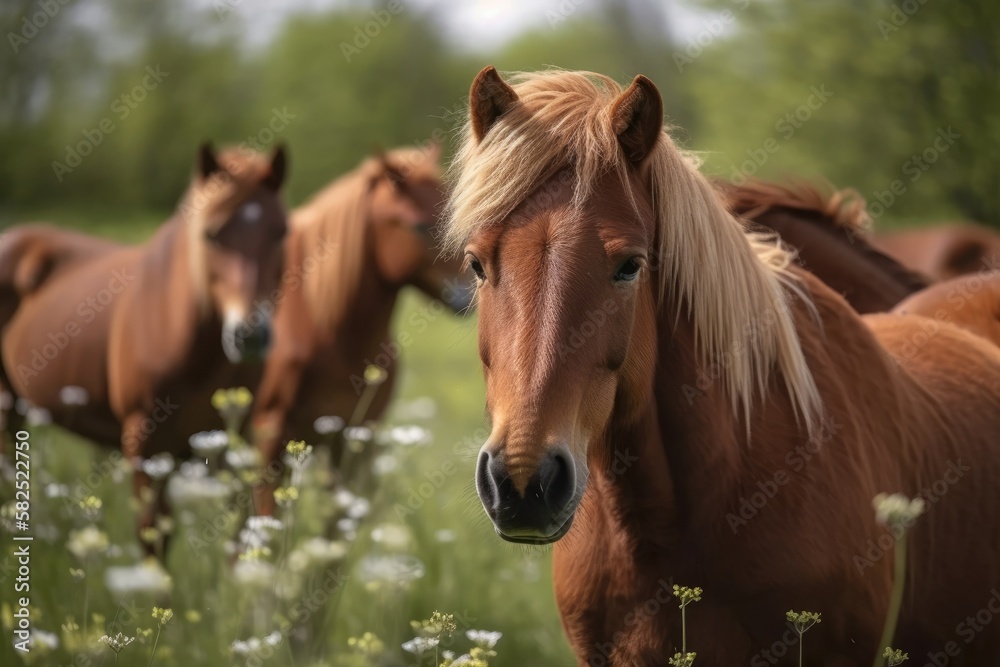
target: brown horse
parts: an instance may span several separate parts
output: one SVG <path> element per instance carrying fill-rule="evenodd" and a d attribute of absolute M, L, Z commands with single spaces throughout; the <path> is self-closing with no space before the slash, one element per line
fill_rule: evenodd
<path fill-rule="evenodd" d="M 886 312 L 907 296 L 928 286 L 927 279 L 903 266 L 894 259 L 876 249 L 867 240 L 866 232 L 869 222 L 864 201 L 852 190 L 834 191 L 827 195 L 807 184 L 784 185 L 755 181 L 739 185 L 715 181 L 730 212 L 779 235 L 782 242 L 796 250 L 796 261 L 845 298 L 859 314 Z"/>
<path fill-rule="evenodd" d="M 986 266 L 994 270 L 1000 268 L 1000 233 L 993 229 L 972 223 L 963 223 L 879 234 L 872 237 L 872 243 L 898 260 L 938 281 L 977 272 Z"/>
<path fill-rule="evenodd" d="M 113 242 L 39 223 L 20 225 L 0 233 L 0 341 L 7 325 L 13 317 L 23 298 L 27 297 L 39 289 L 43 282 L 80 262 L 120 247 Z M 17 432 L 22 422 L 21 416 L 13 410 L 14 400 L 3 364 L 0 359 L 0 453 L 5 436 Z"/>
<path fill-rule="evenodd" d="M 258 390 L 252 416 L 255 437 L 265 463 L 277 462 L 281 444 L 290 438 L 316 441 L 315 419 L 329 414 L 350 420 L 365 389 L 365 368 L 371 364 L 385 370 L 387 377 L 359 418 L 374 418 L 382 413 L 390 397 L 400 354 L 446 307 L 458 313 L 469 306 L 473 283 L 465 278 L 461 260 L 440 259 L 434 238 L 437 231 L 439 209 L 443 199 L 437 146 L 431 143 L 425 148 L 397 149 L 381 156 L 368 159 L 352 172 L 340 178 L 292 214 L 287 249 L 286 290 L 274 316 L 275 343 Z M 416 286 L 433 300 L 422 313 L 414 313 L 396 337 L 390 336 L 390 323 L 399 292 L 406 285 Z M 272 486 L 258 486 L 257 511 L 267 513 L 273 509 Z"/>
<path fill-rule="evenodd" d="M 1000 272 L 983 270 L 975 274 L 962 276 L 934 285 L 907 298 L 897 305 L 893 313 L 921 315 L 939 322 L 947 322 L 973 332 L 1000 346 Z M 919 350 L 920 340 L 913 345 L 914 354 Z"/>
<path fill-rule="evenodd" d="M 554 545 L 555 590 L 563 624 L 581 665 L 663 665 L 681 646 L 681 618 L 668 584 L 702 585 L 704 600 L 687 608 L 687 641 L 701 665 L 794 664 L 784 612 L 806 608 L 824 615 L 803 645 L 806 664 L 871 665 L 890 603 L 893 540 L 876 520 L 871 501 L 880 491 L 939 495 L 911 530 L 907 587 L 894 644 L 916 655 L 943 649 L 963 623 L 989 603 L 1000 581 L 1000 450 L 1000 350 L 978 337 L 945 323 L 916 357 L 900 353 L 926 322 L 925 318 L 883 315 L 860 316 L 817 278 L 791 265 L 789 252 L 747 231 L 721 204 L 711 184 L 662 128 L 662 100 L 652 81 L 638 76 L 627 90 L 602 75 L 561 71 L 518 75 L 513 88 L 488 67 L 472 83 L 467 137 L 456 158 L 448 227 L 449 248 L 463 248 L 478 278 L 479 340 L 493 430 L 477 461 L 476 488 L 499 536 L 511 542 Z M 983 664 L 1000 653 L 1000 623 L 967 636 L 955 664 Z"/>
<path fill-rule="evenodd" d="M 188 435 L 215 425 L 217 418 L 205 423 L 214 389 L 250 382 L 260 377 L 260 361 L 268 345 L 269 325 L 266 309 L 257 305 L 272 298 L 280 280 L 286 216 L 279 192 L 285 173 L 285 153 L 281 147 L 269 158 L 235 149 L 216 156 L 207 144 L 200 149 L 195 176 L 176 213 L 148 242 L 138 247 L 97 248 L 96 257 L 66 267 L 25 298 L 2 335 L 2 358 L 14 393 L 49 411 L 55 422 L 102 444 L 119 443 L 130 461 L 161 451 L 186 452 Z M 80 387 L 87 404 L 82 406 L 62 400 L 64 387 Z M 149 482 L 139 469 L 135 476 L 137 490 Z"/>

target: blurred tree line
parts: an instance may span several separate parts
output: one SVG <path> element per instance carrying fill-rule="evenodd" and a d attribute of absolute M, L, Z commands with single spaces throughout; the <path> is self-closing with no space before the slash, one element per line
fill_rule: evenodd
<path fill-rule="evenodd" d="M 599 71 L 625 81 L 641 71 L 657 82 L 682 145 L 705 151 L 708 171 L 731 179 L 749 176 L 825 178 L 838 186 L 856 186 L 871 202 L 882 201 L 887 219 L 959 216 L 1000 224 L 1000 38 L 1000 6 L 991 0 L 971 0 L 949 4 L 927 0 L 812 0 L 713 0 L 688 6 L 695 25 L 679 37 L 667 29 L 670 13 L 644 0 L 571 0 L 538 4 L 539 26 L 489 53 L 468 52 L 450 43 L 439 10 L 417 11 L 400 0 L 354 2 L 330 11 L 294 14 L 267 40 L 248 39 L 247 8 L 238 0 L 136 3 L 125 0 L 6 0 L 0 8 L 0 23 L 7 43 L 0 51 L 0 220 L 83 208 L 110 216 L 119 211 L 170 210 L 187 184 L 197 143 L 209 137 L 221 145 L 244 142 L 260 147 L 281 139 L 291 147 L 290 202 L 297 203 L 378 148 L 417 142 L 460 127 L 468 83 L 487 62 L 506 70 L 559 66 Z M 903 194 L 892 194 L 895 179 L 904 183 Z"/>

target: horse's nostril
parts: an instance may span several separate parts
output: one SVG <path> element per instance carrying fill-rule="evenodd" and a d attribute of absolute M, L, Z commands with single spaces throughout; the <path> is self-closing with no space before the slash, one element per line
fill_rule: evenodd
<path fill-rule="evenodd" d="M 540 480 L 546 505 L 553 511 L 561 511 L 572 499 L 575 491 L 574 486 L 574 477 L 571 459 L 568 453 L 560 449 L 553 449 L 548 455 L 539 472 Z"/>
<path fill-rule="evenodd" d="M 479 456 L 477 463 L 476 474 L 476 487 L 481 500 L 485 508 L 489 511 L 491 511 L 498 506 L 498 495 L 497 484 L 493 472 L 494 462 L 488 452 L 482 451 Z"/>

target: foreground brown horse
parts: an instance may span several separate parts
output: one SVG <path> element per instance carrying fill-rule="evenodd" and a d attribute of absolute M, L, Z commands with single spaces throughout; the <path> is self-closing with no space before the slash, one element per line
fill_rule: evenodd
<path fill-rule="evenodd" d="M 910 270 L 868 243 L 866 232 L 869 223 L 864 202 L 855 192 L 849 190 L 835 191 L 825 196 L 816 188 L 805 184 L 783 185 L 752 180 L 739 186 L 717 180 L 716 186 L 723 195 L 726 206 L 732 213 L 755 223 L 751 228 L 769 230 L 778 234 L 782 242 L 796 250 L 796 260 L 844 298 L 859 314 L 886 312 L 907 296 L 926 287 L 929 283 L 925 277 Z"/>
<path fill-rule="evenodd" d="M 55 422 L 105 445 L 118 443 L 131 461 L 161 451 L 186 452 L 188 435 L 216 424 L 204 421 L 214 389 L 246 383 L 245 373 L 259 378 L 260 360 L 268 345 L 268 317 L 258 304 L 271 298 L 280 278 L 286 217 L 279 193 L 285 170 L 284 150 L 279 148 L 270 159 L 233 150 L 217 157 L 206 144 L 200 152 L 195 177 L 176 214 L 140 247 L 99 248 L 96 257 L 66 266 L 23 300 L 0 340 L 5 370 L 15 394 L 50 412 Z M 66 401 L 63 391 L 67 386 L 86 399 L 86 406 Z M 139 490 L 149 482 L 139 469 L 134 477 Z"/>
<path fill-rule="evenodd" d="M 984 271 L 971 275 L 963 276 L 936 284 L 905 299 L 894 309 L 895 313 L 920 315 L 933 319 L 938 323 L 947 322 L 977 334 L 1000 346 L 1000 271 Z M 918 354 L 925 341 L 913 341 L 912 354 Z M 928 336 L 935 335 L 937 326 L 927 326 Z"/>
<path fill-rule="evenodd" d="M 0 341 L 7 325 L 13 317 L 22 300 L 36 291 L 44 282 L 78 263 L 120 247 L 117 243 L 44 224 L 25 224 L 0 232 Z M 3 364 L 0 359 L 0 453 L 5 436 L 18 431 L 23 417 L 14 411 L 14 400 Z"/>
<path fill-rule="evenodd" d="M 498 534 L 509 542 L 554 545 L 555 588 L 563 623 L 581 665 L 663 665 L 681 646 L 679 611 L 669 596 L 669 583 L 703 586 L 703 600 L 687 609 L 687 644 L 704 666 L 794 663 L 784 612 L 804 608 L 824 615 L 803 644 L 806 664 L 871 665 L 887 613 L 892 577 L 892 539 L 876 521 L 871 499 L 882 491 L 925 495 L 932 507 L 911 530 L 907 588 L 893 645 L 919 657 L 961 640 L 961 655 L 948 664 L 983 665 L 1000 654 L 1000 622 L 956 635 L 993 597 L 1000 582 L 1000 449 L 1000 350 L 976 336 L 944 323 L 918 356 L 908 358 L 899 352 L 927 321 L 923 317 L 859 316 L 823 283 L 791 265 L 789 253 L 747 232 L 721 205 L 711 185 L 663 130 L 660 93 L 648 79 L 639 76 L 627 90 L 601 75 L 558 71 L 519 75 L 513 88 L 488 67 L 473 81 L 468 138 L 455 159 L 449 228 L 450 247 L 463 248 L 478 278 L 480 345 L 493 428 L 478 461 L 475 485 Z"/>
<path fill-rule="evenodd" d="M 905 264 L 939 281 L 980 271 L 985 267 L 995 270 L 1000 268 L 1000 234 L 996 230 L 980 225 L 964 223 L 878 234 L 872 237 L 872 243 Z"/>
<path fill-rule="evenodd" d="M 265 463 L 277 461 L 281 444 L 291 438 L 317 442 L 316 418 L 332 414 L 347 420 L 377 418 L 390 399 L 400 353 L 446 309 L 457 312 L 468 307 L 473 284 L 465 277 L 461 260 L 440 259 L 436 239 L 439 209 L 443 199 L 438 148 L 431 144 L 424 148 L 399 149 L 368 159 L 352 172 L 340 178 L 292 214 L 287 249 L 287 288 L 274 317 L 275 342 L 257 392 L 252 418 L 255 437 Z M 406 284 L 418 288 L 433 300 L 401 324 L 398 335 L 390 336 L 390 324 L 399 292 Z M 380 367 L 387 377 L 360 414 L 355 414 L 365 388 L 365 368 L 370 365 Z M 273 509 L 272 485 L 258 486 L 257 512 L 268 513 Z"/>

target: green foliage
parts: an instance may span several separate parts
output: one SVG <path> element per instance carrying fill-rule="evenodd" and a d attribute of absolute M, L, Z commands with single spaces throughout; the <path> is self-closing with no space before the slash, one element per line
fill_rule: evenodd
<path fill-rule="evenodd" d="M 718 0 L 690 4 L 696 22 L 679 38 L 668 37 L 664 13 L 654 5 L 618 0 L 590 8 L 567 3 L 542 11 L 545 21 L 492 53 L 466 53 L 452 45 L 436 17 L 408 6 L 372 27 L 373 14 L 389 6 L 373 0 L 322 13 L 306 12 L 287 20 L 269 41 L 248 41 L 242 5 L 232 0 L 135 5 L 124 0 L 79 0 L 64 7 L 28 42 L 0 53 L 0 143 L 11 158 L 0 162 L 0 221 L 70 209 L 99 212 L 154 210 L 165 216 L 182 194 L 192 168 L 197 143 L 208 138 L 219 144 L 247 143 L 260 149 L 281 140 L 291 147 L 290 203 L 298 203 L 377 149 L 451 136 L 464 119 L 465 95 L 474 73 L 488 62 L 505 71 L 553 66 L 600 71 L 624 81 L 641 72 L 657 82 L 680 143 L 705 151 L 708 170 L 727 177 L 824 178 L 841 187 L 855 187 L 873 203 L 871 210 L 880 226 L 911 218 L 934 220 L 956 215 L 1000 225 L 1000 123 L 990 110 L 1000 105 L 1000 43 L 991 32 L 1000 17 L 1000 5 L 984 0 L 951 5 L 920 0 L 882 0 L 878 3 Z M 37 3 L 18 0 L 0 12 L 0 27 L 17 34 Z M 150 66 L 169 73 L 137 103 L 130 95 L 145 80 Z M 59 171 L 77 149 L 90 153 L 68 172 Z"/>
<path fill-rule="evenodd" d="M 887 219 L 960 216 L 1000 225 L 1000 159 L 993 148 L 1000 139 L 1000 117 L 987 111 L 1000 105 L 1000 43 L 994 37 L 1000 6 L 988 0 L 952 4 L 910 0 L 863 2 L 777 0 L 773 2 L 713 3 L 734 13 L 736 29 L 717 39 L 684 71 L 684 81 L 694 88 L 703 130 L 697 136 L 697 147 L 710 151 L 709 166 L 727 178 L 744 166 L 768 177 L 821 176 L 842 187 L 855 186 L 869 201 L 896 200 L 871 210 L 875 217 Z M 752 158 L 770 137 L 779 145 L 764 160 Z M 829 90 L 828 99 L 807 108 L 812 90 Z M 949 129 L 959 137 L 943 150 L 938 136 Z M 904 194 L 889 197 L 894 180 L 904 187 Z M 800 115 L 789 124 L 787 115 Z"/>

